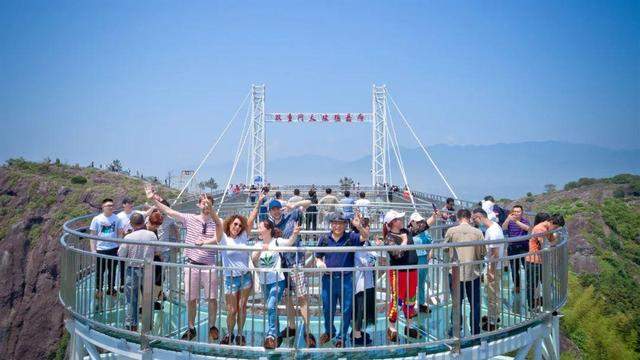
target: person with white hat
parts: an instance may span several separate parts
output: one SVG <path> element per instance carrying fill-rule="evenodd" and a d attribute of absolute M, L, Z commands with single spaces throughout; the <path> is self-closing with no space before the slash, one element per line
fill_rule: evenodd
<path fill-rule="evenodd" d="M 397 342 L 397 328 L 396 324 L 398 315 L 397 306 L 400 305 L 406 318 L 405 335 L 414 338 L 420 337 L 417 329 L 412 326 L 412 318 L 418 315 L 415 310 L 416 298 L 416 294 L 418 279 L 418 273 L 417 269 L 405 269 L 389 270 L 387 274 L 391 292 L 391 296 L 388 309 L 389 327 L 387 330 L 387 339 L 393 342 Z M 404 227 L 403 219 L 406 213 L 393 210 L 389 210 L 384 216 L 383 237 L 384 243 L 388 245 L 414 245 L 413 236 L 419 231 L 423 232 L 430 227 L 425 220 L 419 227 L 409 230 Z M 418 258 L 416 250 L 402 250 L 398 251 L 390 251 L 389 254 L 391 266 L 403 267 L 418 264 Z"/>
<path fill-rule="evenodd" d="M 430 244 L 432 241 L 431 235 L 426 230 L 436 222 L 436 218 L 438 211 L 436 210 L 427 220 L 417 211 L 411 214 L 410 218 L 409 229 L 412 233 L 414 237 L 414 243 L 417 245 L 421 245 Z M 427 286 L 428 274 L 428 270 L 426 267 L 418 268 L 418 301 L 419 311 L 423 313 L 429 313 L 429 308 L 426 299 L 428 296 Z M 423 249 L 416 250 L 418 258 L 418 265 L 422 266 L 427 265 L 429 260 L 431 257 L 431 252 L 427 253 L 427 250 Z"/>

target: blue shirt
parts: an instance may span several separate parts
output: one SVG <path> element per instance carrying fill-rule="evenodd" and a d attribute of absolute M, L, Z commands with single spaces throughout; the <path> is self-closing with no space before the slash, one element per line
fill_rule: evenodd
<path fill-rule="evenodd" d="M 342 208 L 345 218 L 352 219 L 353 219 L 355 214 L 352 206 L 343 206 Z M 340 200 L 341 205 L 342 204 L 352 205 L 355 204 L 355 200 L 349 197 L 347 197 Z"/>
<path fill-rule="evenodd" d="M 317 252 L 315 255 L 316 258 L 323 258 L 327 268 L 340 268 L 344 267 L 349 268 L 349 267 L 354 268 L 354 252 L 335 252 L 329 253 Z M 352 231 L 348 233 L 346 231 L 339 240 L 336 242 L 330 233 L 322 236 L 319 240 L 317 246 L 322 247 L 358 246 L 362 245 L 359 232 Z"/>
<path fill-rule="evenodd" d="M 290 238 L 297 223 L 302 216 L 302 212 L 300 208 L 296 208 L 281 217 L 280 221 L 277 224 L 270 216 L 269 219 L 273 221 L 276 227 L 283 232 L 282 238 L 286 239 Z M 294 265 L 304 264 L 304 252 L 300 252 L 296 253 L 292 252 L 282 253 L 283 261 L 283 266 L 285 269 Z M 300 246 L 301 237 L 299 235 L 292 246 Z"/>
<path fill-rule="evenodd" d="M 414 244 L 421 245 L 427 244 L 431 244 L 432 243 L 432 239 L 428 231 L 425 231 L 414 237 Z M 417 249 L 416 252 L 418 256 L 426 256 L 428 252 L 424 249 Z"/>

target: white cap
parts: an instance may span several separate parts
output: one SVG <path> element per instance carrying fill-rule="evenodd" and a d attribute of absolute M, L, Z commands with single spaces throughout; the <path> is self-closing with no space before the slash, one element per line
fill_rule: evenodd
<path fill-rule="evenodd" d="M 417 212 L 413 212 L 415 213 L 412 213 L 409 219 L 411 220 L 409 221 L 415 221 L 417 222 L 422 221 L 425 219 Z"/>
<path fill-rule="evenodd" d="M 384 223 L 387 224 L 392 221 L 396 219 L 402 218 L 406 215 L 405 214 L 404 212 L 398 212 L 394 210 L 390 210 L 385 214 L 384 219 Z"/>

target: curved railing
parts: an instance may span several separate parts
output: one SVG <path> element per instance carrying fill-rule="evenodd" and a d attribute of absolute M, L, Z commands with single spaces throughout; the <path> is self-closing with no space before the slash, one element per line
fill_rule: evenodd
<path fill-rule="evenodd" d="M 90 252 L 89 241 L 100 239 L 85 232 L 92 216 L 88 215 L 67 221 L 60 241 L 62 245 L 60 299 L 66 310 L 78 321 L 107 334 L 141 344 L 141 348 L 158 348 L 230 357 L 259 357 L 269 353 L 324 355 L 333 354 L 368 357 L 400 357 L 454 350 L 519 333 L 547 319 L 567 301 L 567 235 L 563 228 L 558 230 L 556 243 L 533 254 L 517 254 L 494 260 L 497 280 L 490 282 L 477 280 L 467 284 L 460 281 L 460 274 L 470 267 L 487 268 L 490 261 L 484 260 L 463 263 L 449 257 L 461 247 L 511 243 L 530 239 L 525 237 L 490 242 L 464 243 L 443 243 L 443 233 L 449 225 L 437 225 L 428 230 L 434 242 L 428 245 L 320 248 L 324 253 L 369 251 L 376 261 L 372 266 L 348 268 L 317 268 L 313 266 L 312 256 L 320 249 L 314 245 L 318 236 L 327 230 L 303 230 L 301 234 L 305 246 L 297 248 L 286 247 L 278 248 L 279 252 L 305 252 L 307 267 L 281 270 L 286 273 L 304 276 L 309 313 L 308 331 L 315 336 L 319 347 L 307 348 L 301 336 L 285 340 L 276 350 L 267 350 L 263 347 L 268 321 L 265 297 L 261 288 L 256 288 L 248 298 L 244 331 L 246 345 L 224 345 L 208 339 L 206 330 L 216 325 L 222 338 L 226 330 L 227 313 L 223 277 L 227 269 L 219 263 L 215 266 L 200 266 L 183 262 L 182 251 L 193 246 L 182 243 L 151 242 L 144 244 L 167 249 L 165 261 L 131 260 Z M 320 337 L 324 330 L 324 309 L 335 305 L 332 299 L 327 304 L 326 297 L 334 299 L 335 282 L 339 283 L 338 289 L 355 302 L 357 294 L 347 292 L 348 284 L 355 285 L 355 273 L 368 271 L 375 275 L 374 306 L 374 318 L 362 318 L 371 339 L 370 343 L 358 347 L 348 333 L 343 336 L 343 348 L 335 349 L 336 340 L 320 346 Z M 406 319 L 391 292 L 390 278 L 408 270 L 422 272 L 426 275 L 427 300 L 430 305 L 430 313 L 419 313 L 411 326 L 417 330 L 418 338 L 405 336 Z M 192 341 L 180 340 L 187 327 L 187 307 L 184 300 L 185 286 L 184 275 L 195 273 L 218 277 L 217 287 L 209 289 L 217 294 L 218 306 L 213 317 L 202 298 L 196 310 L 196 338 Z M 126 325 L 127 307 L 132 308 L 130 299 L 136 289 L 108 295 L 104 284 L 102 297 L 96 297 L 96 268 L 100 262 L 113 265 L 115 286 L 123 285 L 120 273 L 130 274 L 132 270 L 140 270 L 141 295 L 138 306 L 140 313 L 137 329 Z M 390 251 L 406 251 L 412 249 L 430 252 L 433 260 L 413 266 L 390 266 L 385 260 Z M 497 327 L 474 331 L 476 318 L 466 292 L 479 295 L 480 317 L 488 315 L 488 305 L 500 320 Z M 392 342 L 386 334 L 389 323 L 389 310 L 398 314 L 398 340 Z M 283 298 L 278 304 L 280 330 L 286 327 L 286 302 Z M 208 246 L 216 250 L 252 251 L 246 247 Z M 541 260 L 539 267 L 527 262 L 524 257 L 536 254 Z M 512 268 L 521 276 L 520 292 L 516 293 Z M 265 270 L 253 268 L 248 271 L 254 277 L 264 276 Z M 293 321 L 299 329 L 303 321 L 298 308 Z M 337 330 L 347 320 L 337 315 L 334 321 Z M 352 331 L 357 315 L 352 312 L 350 322 Z M 109 239 L 119 243 L 133 243 L 123 239 Z M 161 276 L 160 286 L 156 285 L 155 276 Z M 404 281 L 409 288 L 410 277 L 402 277 Z M 371 237 L 380 231 L 373 229 Z"/>

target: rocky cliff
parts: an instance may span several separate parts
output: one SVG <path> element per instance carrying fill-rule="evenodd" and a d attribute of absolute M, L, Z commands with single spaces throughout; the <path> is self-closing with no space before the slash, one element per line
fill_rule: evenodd
<path fill-rule="evenodd" d="M 640 246 L 640 176 L 623 174 L 611 178 L 601 179 L 582 179 L 568 183 L 563 191 L 553 191 L 543 194 L 522 198 L 516 201 L 531 211 L 545 211 L 549 213 L 560 213 L 564 215 L 569 233 L 570 279 L 569 302 L 563 310 L 565 315 L 561 321 L 568 357 L 603 359 L 640 359 L 640 343 L 637 338 L 640 331 Z"/>
<path fill-rule="evenodd" d="M 122 175 L 90 168 L 82 169 L 61 164 L 33 163 L 20 160 L 11 160 L 0 169 L 0 315 L 0 357 L 11 359 L 47 359 L 62 355 L 63 342 L 63 312 L 58 300 L 59 269 L 58 260 L 60 248 L 59 240 L 63 222 L 75 216 L 98 211 L 103 197 L 111 197 L 118 203 L 126 195 L 142 202 L 144 198 L 141 181 Z"/>

